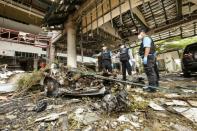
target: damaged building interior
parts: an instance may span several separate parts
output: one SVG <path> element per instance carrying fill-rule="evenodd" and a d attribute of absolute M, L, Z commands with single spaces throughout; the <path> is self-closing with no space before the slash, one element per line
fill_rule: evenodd
<path fill-rule="evenodd" d="M 5 131 L 19 130 L 32 131 L 109 131 L 197 131 L 197 0 L 0 0 L 0 130 Z"/>

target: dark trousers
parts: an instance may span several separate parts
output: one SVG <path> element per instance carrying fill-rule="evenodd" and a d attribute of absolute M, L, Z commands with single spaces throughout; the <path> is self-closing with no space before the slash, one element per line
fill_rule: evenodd
<path fill-rule="evenodd" d="M 149 85 L 149 86 L 158 87 L 159 86 L 158 79 L 159 79 L 158 76 L 159 75 L 158 70 L 156 64 L 155 57 L 153 56 L 148 56 L 148 61 L 146 65 L 144 65 L 144 69 L 148 79 Z"/>
<path fill-rule="evenodd" d="M 123 80 L 127 81 L 126 80 L 126 70 L 130 76 L 131 74 L 132 69 L 130 64 L 129 61 L 121 61 L 122 65 L 122 70 Z"/>
<path fill-rule="evenodd" d="M 157 67 L 156 59 L 155 61 L 155 66 L 154 67 L 158 80 L 160 79 L 158 65 Z"/>
<path fill-rule="evenodd" d="M 103 71 L 113 72 L 112 71 L 112 67 L 111 63 L 112 65 L 111 60 L 104 60 L 102 61 L 102 65 Z"/>

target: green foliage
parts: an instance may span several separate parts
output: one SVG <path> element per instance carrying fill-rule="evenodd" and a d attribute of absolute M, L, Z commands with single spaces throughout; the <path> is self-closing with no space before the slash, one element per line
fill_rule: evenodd
<path fill-rule="evenodd" d="M 179 37 L 173 37 L 175 38 L 171 38 L 169 39 L 156 42 L 157 46 L 157 51 L 160 52 L 168 50 L 177 49 L 177 50 L 184 49 L 187 45 L 197 42 L 197 37 L 194 37 L 182 39 Z"/>
<path fill-rule="evenodd" d="M 145 110 L 148 106 L 148 102 L 146 101 L 138 101 L 134 100 L 133 102 L 132 100 L 130 107 L 131 111 L 141 110 Z"/>
<path fill-rule="evenodd" d="M 27 74 L 26 74 L 19 79 L 17 83 L 17 91 L 27 90 L 33 86 L 34 85 L 38 84 L 40 81 L 44 76 L 43 72 L 41 71 L 34 71 L 33 73 Z"/>

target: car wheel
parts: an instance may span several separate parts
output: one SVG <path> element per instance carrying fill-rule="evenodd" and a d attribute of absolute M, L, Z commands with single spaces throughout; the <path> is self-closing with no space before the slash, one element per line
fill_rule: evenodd
<path fill-rule="evenodd" d="M 184 70 L 183 72 L 183 76 L 186 77 L 190 77 L 191 73 L 190 75 L 190 72 Z"/>

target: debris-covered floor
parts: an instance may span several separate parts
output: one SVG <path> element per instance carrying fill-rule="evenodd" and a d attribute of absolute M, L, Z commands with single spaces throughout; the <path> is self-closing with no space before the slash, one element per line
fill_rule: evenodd
<path fill-rule="evenodd" d="M 42 86 L 34 85 L 34 89 L 19 89 L 23 93 L 14 92 L 1 94 L 0 103 L 0 129 L 5 131 L 14 130 L 37 130 L 41 131 L 48 130 L 53 130 L 57 131 L 64 130 L 75 130 L 92 131 L 96 130 L 100 131 L 104 130 L 108 131 L 112 130 L 123 131 L 137 130 L 152 131 L 164 131 L 168 130 L 170 131 L 174 130 L 181 131 L 193 131 L 197 130 L 197 80 L 195 76 L 190 78 L 184 78 L 176 74 L 162 75 L 160 82 L 161 89 L 155 93 L 148 93 L 143 91 L 140 87 L 132 85 L 125 85 L 121 83 L 113 81 L 106 81 L 94 77 L 90 75 L 73 74 L 67 72 L 67 74 L 62 74 L 66 79 L 62 80 L 61 77 L 55 79 L 50 77 L 45 77 Z M 51 82 L 51 81 L 56 80 L 58 81 Z"/>

